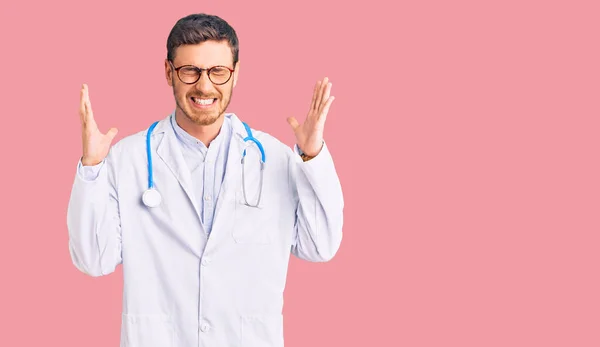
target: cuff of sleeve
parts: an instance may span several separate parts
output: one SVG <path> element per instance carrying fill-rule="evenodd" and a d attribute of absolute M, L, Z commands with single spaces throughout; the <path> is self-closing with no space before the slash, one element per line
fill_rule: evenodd
<path fill-rule="evenodd" d="M 314 158 L 304 162 L 299 156 L 295 159 L 297 167 L 302 174 L 299 174 L 306 180 L 312 191 L 319 192 L 320 198 L 325 205 L 343 203 L 343 199 L 341 191 L 341 187 L 332 156 L 325 141 L 321 150 Z M 295 179 L 302 179 L 300 176 Z"/>
<path fill-rule="evenodd" d="M 318 171 L 320 170 L 319 167 L 326 167 L 330 165 L 333 160 L 329 151 L 327 145 L 325 141 L 323 141 L 323 146 L 320 152 L 316 156 L 311 159 L 304 162 L 299 158 L 303 165 L 308 166 Z M 294 147 L 294 152 L 300 157 L 303 153 L 296 143 Z"/>
<path fill-rule="evenodd" d="M 78 174 L 81 179 L 85 181 L 92 181 L 96 180 L 102 167 L 104 163 L 104 160 L 98 164 L 97 165 L 89 166 L 83 166 L 80 157 L 78 164 Z"/>

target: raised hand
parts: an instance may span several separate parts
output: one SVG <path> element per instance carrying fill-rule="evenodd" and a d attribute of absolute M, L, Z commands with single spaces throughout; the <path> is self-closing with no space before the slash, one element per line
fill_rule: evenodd
<path fill-rule="evenodd" d="M 326 76 L 323 81 L 318 81 L 315 86 L 311 105 L 305 121 L 301 124 L 292 116 L 287 119 L 295 134 L 298 146 L 307 156 L 312 157 L 316 156 L 321 150 L 323 143 L 323 133 L 326 117 L 330 107 L 334 99 L 330 94 L 332 84 L 328 82 L 328 78 Z"/>
<path fill-rule="evenodd" d="M 82 125 L 82 137 L 83 151 L 82 164 L 85 166 L 96 165 L 102 161 L 108 154 L 112 142 L 118 131 L 116 128 L 111 128 L 106 134 L 102 134 L 99 130 L 94 118 L 90 100 L 88 86 L 83 83 L 80 95 L 80 118 Z"/>

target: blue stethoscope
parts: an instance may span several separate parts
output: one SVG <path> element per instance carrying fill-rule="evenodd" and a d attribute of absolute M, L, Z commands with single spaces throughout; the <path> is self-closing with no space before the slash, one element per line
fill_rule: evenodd
<path fill-rule="evenodd" d="M 146 137 L 146 144 L 148 168 L 148 189 L 142 194 L 142 200 L 145 205 L 150 208 L 159 206 L 162 200 L 161 195 L 154 186 L 151 149 L 151 134 L 159 121 L 155 121 L 149 128 Z M 242 189 L 245 202 L 246 205 L 252 207 L 259 207 L 262 194 L 263 180 L 264 171 L 266 158 L 264 149 L 260 141 L 253 136 L 250 127 L 245 123 L 243 123 L 248 135 L 244 140 L 244 142 L 250 141 L 255 143 L 260 151 L 261 155 L 260 166 L 260 172 L 259 195 L 256 204 L 251 204 L 247 201 L 245 182 L 245 162 L 246 150 L 245 148 L 241 158 L 242 171 Z"/>

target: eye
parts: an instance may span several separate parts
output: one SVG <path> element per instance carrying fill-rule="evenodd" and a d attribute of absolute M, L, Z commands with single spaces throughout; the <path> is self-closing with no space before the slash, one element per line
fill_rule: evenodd
<path fill-rule="evenodd" d="M 213 75 L 219 77 L 227 76 L 230 73 L 229 70 L 223 67 L 216 67 L 211 70 L 211 75 Z"/>
<path fill-rule="evenodd" d="M 179 70 L 180 72 L 180 74 L 187 76 L 193 76 L 197 74 L 198 72 L 195 67 L 191 66 L 184 66 Z"/>

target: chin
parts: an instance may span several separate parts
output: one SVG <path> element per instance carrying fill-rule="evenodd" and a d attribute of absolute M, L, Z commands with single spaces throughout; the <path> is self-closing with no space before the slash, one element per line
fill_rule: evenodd
<path fill-rule="evenodd" d="M 215 123 L 219 118 L 219 114 L 213 114 L 215 113 L 207 114 L 198 114 L 192 113 L 192 117 L 187 117 L 195 124 L 203 126 L 211 125 Z"/>

